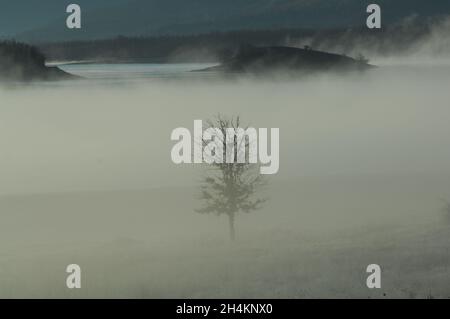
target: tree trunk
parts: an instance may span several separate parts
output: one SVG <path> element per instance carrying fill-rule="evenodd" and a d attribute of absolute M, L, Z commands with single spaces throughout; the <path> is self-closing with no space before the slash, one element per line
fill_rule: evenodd
<path fill-rule="evenodd" d="M 235 240 L 235 227 L 234 223 L 235 219 L 235 215 L 234 213 L 230 213 L 229 215 L 228 213 L 229 220 L 229 224 L 230 240 L 233 241 Z"/>

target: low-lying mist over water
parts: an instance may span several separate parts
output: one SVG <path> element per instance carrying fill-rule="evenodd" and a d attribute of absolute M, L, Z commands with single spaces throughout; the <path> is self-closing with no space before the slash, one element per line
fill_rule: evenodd
<path fill-rule="evenodd" d="M 222 78 L 215 75 L 183 72 L 168 76 L 125 76 L 107 76 L 118 71 L 116 67 L 90 65 L 62 67 L 66 71 L 85 76 L 89 79 L 53 83 L 11 84 L 0 88 L 0 275 L 0 297 L 106 297 L 167 298 L 262 297 L 297 298 L 326 297 L 371 297 L 450 298 L 447 282 L 449 271 L 450 216 L 444 210 L 446 200 L 450 200 L 450 116 L 449 99 L 450 66 L 398 65 L 377 67 L 365 73 L 325 74 L 293 79 L 280 74 L 267 79 L 248 77 Z M 267 186 L 260 192 L 269 199 L 260 210 L 236 216 L 236 242 L 229 242 L 226 218 L 194 212 L 200 206 L 198 185 L 207 167 L 200 165 L 175 165 L 171 160 L 171 131 L 177 127 L 191 128 L 195 119 L 212 119 L 217 114 L 238 115 L 251 127 L 280 128 L 280 168 L 278 174 L 266 177 Z M 65 266 L 78 263 L 83 269 L 83 289 L 69 292 L 65 285 Z M 381 265 L 383 272 L 383 289 L 369 290 L 366 286 L 366 266 L 373 263 Z"/>
<path fill-rule="evenodd" d="M 260 80 L 245 77 L 229 80 L 207 77 L 203 79 L 195 74 L 190 78 L 153 79 L 136 81 L 119 80 L 110 84 L 105 81 L 88 80 L 9 87 L 1 89 L 1 135 L 2 155 L 1 176 L 9 181 L 1 185 L 0 192 L 4 194 L 29 193 L 45 193 L 58 191 L 149 188 L 166 185 L 195 184 L 196 171 L 190 166 L 175 166 L 170 160 L 170 151 L 174 143 L 170 139 L 171 130 L 180 126 L 192 128 L 194 119 L 208 120 L 218 114 L 239 115 L 247 123 L 255 127 L 280 127 L 280 171 L 274 179 L 288 179 L 306 176 L 378 174 L 450 173 L 448 139 L 450 128 L 447 122 L 449 112 L 447 87 L 450 71 L 448 67 L 397 66 L 381 67 L 364 74 L 354 73 L 346 76 L 322 75 L 295 80 L 285 78 Z"/>

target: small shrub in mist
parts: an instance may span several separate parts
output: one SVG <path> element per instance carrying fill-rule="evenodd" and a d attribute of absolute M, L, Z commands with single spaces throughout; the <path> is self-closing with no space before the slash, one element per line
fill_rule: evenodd
<path fill-rule="evenodd" d="M 203 203 L 203 207 L 195 210 L 200 213 L 214 213 L 218 215 L 224 215 L 228 216 L 230 237 L 231 241 L 235 239 L 235 223 L 236 215 L 240 212 L 248 213 L 260 209 L 266 198 L 262 198 L 258 197 L 258 191 L 265 183 L 259 171 L 259 165 L 249 163 L 248 158 L 248 151 L 253 141 L 249 141 L 245 136 L 239 141 L 236 134 L 232 142 L 227 142 L 226 137 L 226 132 L 227 128 L 241 128 L 240 116 L 228 118 L 218 116 L 216 119 L 207 121 L 207 128 L 218 128 L 224 136 L 223 140 L 215 140 L 216 143 L 222 143 L 223 158 L 225 158 L 227 153 L 227 149 L 233 149 L 234 163 L 214 163 L 210 165 L 205 178 L 204 178 L 200 187 L 200 199 Z M 238 153 L 242 148 L 246 151 L 244 163 L 238 163 Z M 203 146 L 211 142 L 202 140 L 201 142 Z M 245 148 L 240 147 L 244 142 Z"/>
<path fill-rule="evenodd" d="M 446 200 L 443 200 L 444 204 L 443 210 L 445 214 L 445 216 L 448 222 L 450 222 L 450 202 Z"/>
<path fill-rule="evenodd" d="M 362 64 L 367 64 L 371 61 L 362 54 L 360 52 L 355 59 L 357 61 Z"/>

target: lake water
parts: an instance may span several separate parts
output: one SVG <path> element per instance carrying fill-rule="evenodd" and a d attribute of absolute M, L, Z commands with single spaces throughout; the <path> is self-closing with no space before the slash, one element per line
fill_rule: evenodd
<path fill-rule="evenodd" d="M 98 79 L 109 80 L 114 79 L 121 80 L 168 78 L 176 78 L 202 76 L 202 74 L 193 71 L 204 69 L 218 64 L 204 63 L 174 63 L 170 64 L 67 64 L 57 65 L 66 72 L 73 74 L 89 79 Z"/>

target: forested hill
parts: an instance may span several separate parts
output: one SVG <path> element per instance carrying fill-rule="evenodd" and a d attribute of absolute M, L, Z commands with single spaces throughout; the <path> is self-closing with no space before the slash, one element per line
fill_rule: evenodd
<path fill-rule="evenodd" d="M 367 70 L 373 66 L 368 64 L 366 59 L 362 56 L 358 59 L 354 59 L 346 56 L 313 50 L 309 48 L 298 48 L 278 46 L 272 47 L 259 47 L 247 46 L 240 49 L 235 56 L 220 65 L 207 68 L 199 71 L 216 71 L 228 73 L 245 73 L 262 74 L 281 71 L 281 72 L 293 74 L 299 72 L 336 71 L 362 71 Z"/>
<path fill-rule="evenodd" d="M 43 80 L 53 80 L 65 78 L 69 78 L 71 76 L 56 68 L 45 67 L 45 56 L 35 47 L 25 44 L 12 41 L 6 41 L 4 42 L 0 42 L 0 81 L 20 81 Z"/>
<path fill-rule="evenodd" d="M 449 30 L 445 23 L 441 26 L 435 20 L 432 24 L 420 22 L 416 24 L 391 26 L 378 31 L 369 30 L 365 28 L 353 29 L 333 29 L 316 31 L 307 29 L 249 30 L 222 32 L 180 36 L 176 35 L 147 37 L 116 37 L 109 39 L 86 41 L 77 41 L 46 43 L 39 44 L 39 47 L 51 61 L 80 61 L 103 62 L 213 62 L 222 61 L 235 54 L 242 45 L 265 46 L 281 46 L 302 47 L 306 45 L 313 49 L 347 55 L 355 57 L 362 54 L 369 58 L 373 56 L 406 55 L 415 51 L 417 46 L 426 43 L 435 38 L 437 33 L 445 33 Z M 433 46 L 426 46 L 432 51 Z"/>

